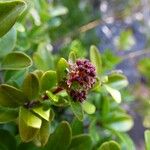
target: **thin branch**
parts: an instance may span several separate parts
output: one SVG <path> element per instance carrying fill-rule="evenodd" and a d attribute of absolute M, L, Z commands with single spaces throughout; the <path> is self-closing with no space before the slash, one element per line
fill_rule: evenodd
<path fill-rule="evenodd" d="M 144 49 L 144 50 L 133 52 L 130 53 L 122 57 L 123 59 L 123 60 L 135 58 L 142 55 L 149 54 L 150 54 L 150 49 Z"/>

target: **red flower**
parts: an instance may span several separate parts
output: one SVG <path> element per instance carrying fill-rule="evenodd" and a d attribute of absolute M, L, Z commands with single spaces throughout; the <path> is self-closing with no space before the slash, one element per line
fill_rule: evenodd
<path fill-rule="evenodd" d="M 85 100 L 88 92 L 88 90 L 92 88 L 96 80 L 96 74 L 95 67 L 91 64 L 89 60 L 83 59 L 85 60 L 77 60 L 76 63 L 72 64 L 70 64 L 70 68 L 69 69 L 67 81 L 68 91 L 69 92 L 71 97 L 72 97 L 74 101 L 79 101 L 81 102 Z"/>

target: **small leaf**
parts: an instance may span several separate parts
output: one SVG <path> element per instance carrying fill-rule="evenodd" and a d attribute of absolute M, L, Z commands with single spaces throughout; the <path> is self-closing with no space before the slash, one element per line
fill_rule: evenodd
<path fill-rule="evenodd" d="M 58 96 L 54 95 L 52 92 L 48 91 L 46 91 L 46 93 L 50 100 L 55 103 L 56 102 L 58 102 Z"/>
<path fill-rule="evenodd" d="M 24 120 L 24 113 L 23 115 L 20 111 L 19 116 L 19 131 L 21 139 L 23 142 L 29 142 L 33 140 L 38 133 L 39 129 L 31 127 L 32 126 L 28 126 Z"/>
<path fill-rule="evenodd" d="M 77 118 L 78 119 L 81 121 L 83 121 L 83 116 L 84 118 L 83 114 L 83 110 L 81 104 L 82 103 L 76 102 L 75 102 L 71 100 L 71 108 L 74 114 Z"/>
<path fill-rule="evenodd" d="M 82 134 L 83 132 L 84 127 L 83 126 L 83 122 L 78 120 L 77 118 L 74 118 L 71 124 L 72 132 L 73 137 L 75 135 Z"/>
<path fill-rule="evenodd" d="M 43 71 L 41 70 L 36 70 L 32 73 L 35 74 L 38 78 L 40 80 L 43 74 Z"/>
<path fill-rule="evenodd" d="M 126 114 L 125 114 L 121 116 L 121 113 L 120 115 L 113 117 L 115 118 L 112 117 L 110 121 L 108 121 L 106 126 L 107 126 L 112 129 L 118 131 L 122 132 L 126 132 L 130 130 L 133 126 L 133 121 L 131 117 L 132 116 L 130 116 Z"/>
<path fill-rule="evenodd" d="M 5 123 L 15 120 L 18 116 L 18 109 L 15 109 L 3 107 L 0 106 L 0 123 Z"/>
<path fill-rule="evenodd" d="M 68 70 L 66 70 L 69 66 L 68 62 L 63 58 L 61 58 L 58 63 L 57 66 L 57 78 L 59 83 L 63 82 L 64 78 L 66 77 L 67 71 Z"/>
<path fill-rule="evenodd" d="M 0 149 L 2 150 L 16 150 L 16 146 L 17 146 L 16 140 L 14 136 L 10 134 L 11 133 L 5 130 L 0 129 Z M 2 146 L 2 149 L 1 148 Z"/>
<path fill-rule="evenodd" d="M 92 45 L 94 46 L 91 46 L 90 51 L 90 59 L 93 65 L 95 65 L 97 74 L 100 75 L 102 71 L 102 62 L 100 53 L 96 46 Z"/>
<path fill-rule="evenodd" d="M 68 123 L 64 121 L 65 122 L 61 122 L 53 134 L 51 135 L 47 144 L 45 147 L 46 150 L 68 150 L 68 148 L 71 142 L 71 135 L 72 137 L 71 129 L 69 123 Z M 57 140 L 57 145 L 56 143 Z"/>
<path fill-rule="evenodd" d="M 126 77 L 127 76 L 125 76 L 122 74 L 117 73 L 113 73 L 109 75 L 108 76 L 108 80 L 107 85 L 109 85 L 111 87 L 119 90 L 127 86 L 128 85 L 128 81 Z"/>
<path fill-rule="evenodd" d="M 40 129 L 37 135 L 37 139 L 40 143 L 40 144 L 42 147 L 45 146 L 48 141 L 50 134 L 50 123 L 44 120 L 42 120 L 42 124 Z"/>
<path fill-rule="evenodd" d="M 120 146 L 117 142 L 113 141 L 108 141 L 110 142 L 106 142 L 102 144 L 98 150 L 121 150 Z"/>
<path fill-rule="evenodd" d="M 28 75 L 25 79 L 23 83 L 23 90 L 24 94 L 28 97 L 29 100 L 33 100 L 37 98 L 39 95 L 39 93 L 40 87 L 38 78 L 35 74 L 31 73 L 29 74 Z"/>
<path fill-rule="evenodd" d="M 1 1 L 0 4 L 0 37 L 1 37 L 8 32 L 15 23 L 18 18 L 22 12 L 23 12 L 26 7 L 26 3 L 23 1 L 19 0 L 16 0 L 12 1 Z"/>
<path fill-rule="evenodd" d="M 41 106 L 39 106 L 32 109 L 32 110 L 41 117 L 46 120 L 49 121 L 50 113 L 50 109 L 43 110 L 45 109 Z"/>
<path fill-rule="evenodd" d="M 145 139 L 145 146 L 146 150 L 150 150 L 150 131 L 148 130 L 147 129 L 144 133 Z"/>
<path fill-rule="evenodd" d="M 121 93 L 117 90 L 112 88 L 107 85 L 104 85 L 105 89 L 109 92 L 112 97 L 117 103 L 121 103 Z"/>
<path fill-rule="evenodd" d="M 89 135 L 83 134 L 82 135 L 78 135 L 73 137 L 70 145 L 69 150 L 92 150 L 92 141 Z"/>
<path fill-rule="evenodd" d="M 69 54 L 69 57 L 68 62 L 71 63 L 75 63 L 76 61 L 76 56 L 74 52 L 72 50 Z"/>
<path fill-rule="evenodd" d="M 10 107 L 19 107 L 17 106 L 24 104 L 22 103 L 26 102 L 27 99 L 22 92 L 23 91 L 21 91 L 18 89 L 14 87 L 10 86 L 6 84 L 2 84 L 1 86 L 0 84 L 0 104 L 1 106 Z"/>
<path fill-rule="evenodd" d="M 39 129 L 40 128 L 42 123 L 41 119 L 36 116 L 29 110 L 25 108 L 21 107 L 20 109 L 19 116 L 22 120 L 23 118 L 23 120 L 26 124 L 26 125 L 30 127 L 37 128 Z"/>
<path fill-rule="evenodd" d="M 44 73 L 41 79 L 41 86 L 43 91 L 49 90 L 53 87 L 56 86 L 57 80 L 57 76 L 55 71 L 48 71 Z"/>
<path fill-rule="evenodd" d="M 84 111 L 88 114 L 92 114 L 95 113 L 96 107 L 92 104 L 86 101 L 85 100 L 82 104 L 82 107 Z"/>
<path fill-rule="evenodd" d="M 27 68 L 31 66 L 32 65 L 32 61 L 29 56 L 28 56 L 25 54 L 21 52 L 11 52 L 13 53 L 8 53 L 10 54 L 6 55 L 2 62 L 1 67 L 3 70 L 18 70 Z"/>

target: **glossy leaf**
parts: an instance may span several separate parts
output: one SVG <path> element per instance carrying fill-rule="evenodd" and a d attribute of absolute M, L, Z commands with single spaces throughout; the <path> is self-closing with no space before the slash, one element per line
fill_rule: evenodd
<path fill-rule="evenodd" d="M 29 74 L 28 74 L 23 83 L 23 93 L 27 96 L 29 100 L 33 100 L 37 98 L 39 95 L 39 93 L 40 87 L 38 78 L 35 74 L 31 73 Z"/>
<path fill-rule="evenodd" d="M 71 129 L 68 123 L 64 121 L 65 122 L 60 123 L 58 127 L 57 127 L 55 131 L 50 137 L 48 143 L 45 148 L 46 150 L 50 149 L 51 150 L 68 150 L 68 148 L 71 142 L 71 135 L 72 137 Z M 56 142 L 57 140 L 57 144 Z"/>
<path fill-rule="evenodd" d="M 45 146 L 48 141 L 50 134 L 50 123 L 45 120 L 42 120 L 42 124 L 40 129 L 37 135 L 37 139 L 40 143 L 40 146 L 43 146 L 41 147 Z"/>
<path fill-rule="evenodd" d="M 81 121 L 83 121 L 83 117 L 84 117 L 83 113 L 83 109 L 82 108 L 81 103 L 77 102 L 75 102 L 71 100 L 71 108 L 74 114 L 77 118 L 78 119 Z"/>
<path fill-rule="evenodd" d="M 13 48 L 14 49 L 16 42 L 17 37 L 17 33 L 15 29 L 13 27 L 6 35 L 1 38 L 0 39 L 0 58 L 2 58 L 9 53 L 12 52 Z"/>
<path fill-rule="evenodd" d="M 125 76 L 122 74 L 117 73 L 113 73 L 108 76 L 108 80 L 107 85 L 108 85 L 113 88 L 118 89 L 118 90 L 123 88 L 127 86 L 128 85 L 128 81 L 126 77 L 127 76 Z"/>
<path fill-rule="evenodd" d="M 121 94 L 118 90 L 114 89 L 107 85 L 104 85 L 105 88 L 112 97 L 117 103 L 121 103 Z"/>
<path fill-rule="evenodd" d="M 19 117 L 19 133 L 22 141 L 25 142 L 29 142 L 33 140 L 38 133 L 39 129 L 31 127 L 32 126 L 28 126 L 24 120 L 24 114 L 23 116 L 20 112 Z"/>
<path fill-rule="evenodd" d="M 50 109 L 45 109 L 41 106 L 37 107 L 36 107 L 32 109 L 34 112 L 44 119 L 48 121 L 49 121 L 50 113 Z"/>
<path fill-rule="evenodd" d="M 102 144 L 98 150 L 121 150 L 120 146 L 117 142 L 113 141 L 108 141 L 110 142 L 106 142 Z"/>
<path fill-rule="evenodd" d="M 132 118 L 128 115 L 124 114 L 126 115 L 122 115 L 121 117 L 121 115 L 117 117 L 117 116 L 113 118 L 113 116 L 111 119 L 108 123 L 107 125 L 108 127 L 113 129 L 114 130 L 118 131 L 123 132 L 129 131 L 133 126 L 133 122 Z"/>
<path fill-rule="evenodd" d="M 63 58 L 61 58 L 58 63 L 57 66 L 57 76 L 58 82 L 61 82 L 59 83 L 63 82 L 64 78 L 65 78 L 67 73 L 67 69 L 69 66 L 67 61 Z"/>
<path fill-rule="evenodd" d="M 82 104 L 82 107 L 84 111 L 88 114 L 92 114 L 95 113 L 96 109 L 96 107 L 92 104 L 86 101 L 85 100 Z"/>
<path fill-rule="evenodd" d="M 92 63 L 96 68 L 97 74 L 99 74 L 100 75 L 102 71 L 102 62 L 100 53 L 96 46 L 92 45 L 94 46 L 91 46 L 90 51 L 90 59 Z"/>
<path fill-rule="evenodd" d="M 41 86 L 43 91 L 48 90 L 49 90 L 53 87 L 56 86 L 57 82 L 57 76 L 55 71 L 48 71 L 44 73 L 41 79 Z"/>
<path fill-rule="evenodd" d="M 31 66 L 32 65 L 32 61 L 29 56 L 28 56 L 25 54 L 21 52 L 14 52 L 10 53 L 4 57 L 3 62 L 2 60 L 1 68 L 4 70 L 18 70 L 27 68 Z"/>
<path fill-rule="evenodd" d="M 20 109 L 19 116 L 22 120 L 23 118 L 23 120 L 26 124 L 26 125 L 30 127 L 37 128 L 39 129 L 41 127 L 42 121 L 42 120 L 35 115 L 29 110 L 25 108 L 21 107 Z"/>
<path fill-rule="evenodd" d="M 145 138 L 145 146 L 146 150 L 150 150 L 150 131 L 148 130 L 146 130 L 144 134 Z"/>
<path fill-rule="evenodd" d="M 11 149 L 16 150 L 17 144 L 14 136 L 12 135 L 11 134 L 11 133 L 5 130 L 0 129 L 0 149 L 3 150 L 13 150 Z"/>
<path fill-rule="evenodd" d="M 0 84 L 0 104 L 1 106 L 12 107 L 19 107 L 17 106 L 24 104 L 22 103 L 26 102 L 27 99 L 22 92 L 23 91 L 21 91 L 18 89 L 14 87 L 10 86 L 6 84 L 2 84 L 1 86 Z"/>
<path fill-rule="evenodd" d="M 14 109 L 3 107 L 0 106 L 0 123 L 5 123 L 15 120 L 18 116 L 18 109 Z"/>
<path fill-rule="evenodd" d="M 89 135 L 83 134 L 82 135 L 78 135 L 73 137 L 71 143 L 71 144 L 69 148 L 69 150 L 92 150 L 92 141 Z"/>
<path fill-rule="evenodd" d="M 0 4 L 0 37 L 1 37 L 8 32 L 15 23 L 20 15 L 26 7 L 26 3 L 23 1 L 19 0 L 16 0 L 12 1 L 1 1 Z"/>

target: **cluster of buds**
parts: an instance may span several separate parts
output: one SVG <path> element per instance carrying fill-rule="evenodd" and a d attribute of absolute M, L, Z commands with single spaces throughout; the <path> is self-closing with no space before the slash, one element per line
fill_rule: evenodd
<path fill-rule="evenodd" d="M 68 72 L 67 79 L 66 83 L 68 88 L 68 91 L 70 95 L 73 99 L 75 101 L 83 102 L 86 98 L 88 91 L 92 88 L 96 81 L 96 74 L 95 67 L 91 64 L 89 60 L 83 59 L 85 60 L 77 60 L 76 63 L 70 64 L 70 67 Z"/>

